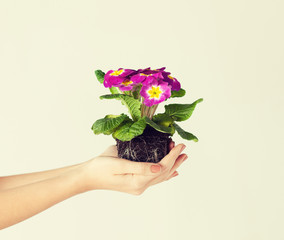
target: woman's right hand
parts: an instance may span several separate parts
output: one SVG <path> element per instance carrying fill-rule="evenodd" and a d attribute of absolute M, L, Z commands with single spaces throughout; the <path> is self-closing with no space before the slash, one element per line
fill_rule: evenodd
<path fill-rule="evenodd" d="M 172 178 L 178 175 L 176 170 L 188 156 L 185 154 L 181 154 L 185 147 L 185 144 L 180 144 L 174 147 L 174 142 L 170 142 L 170 152 L 158 163 L 135 162 L 124 159 L 118 157 L 117 153 L 117 149 L 115 145 L 113 145 L 108 148 L 100 155 L 84 163 L 80 166 L 83 176 L 83 185 L 86 191 L 96 189 L 105 189 L 118 191 L 138 195 L 144 192 L 148 187 Z"/>

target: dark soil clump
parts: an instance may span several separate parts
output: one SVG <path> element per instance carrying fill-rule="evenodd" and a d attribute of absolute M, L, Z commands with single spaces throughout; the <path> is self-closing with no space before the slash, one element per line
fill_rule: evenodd
<path fill-rule="evenodd" d="M 157 131 L 151 127 L 147 126 L 144 131 L 142 135 L 137 136 L 130 141 L 123 141 L 116 139 L 116 144 L 118 151 L 118 157 L 126 159 L 133 161 L 140 162 L 151 162 L 156 163 L 160 161 L 163 157 L 169 153 L 169 144 L 171 141 L 170 134 L 164 133 Z"/>

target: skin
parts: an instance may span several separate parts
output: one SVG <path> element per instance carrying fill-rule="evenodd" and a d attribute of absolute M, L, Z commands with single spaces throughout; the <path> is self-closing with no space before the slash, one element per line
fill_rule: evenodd
<path fill-rule="evenodd" d="M 134 162 L 119 158 L 118 159 L 116 146 L 113 145 L 108 148 L 100 155 L 88 161 L 79 164 L 41 172 L 10 176 L 0 178 L 0 230 L 22 221 L 62 201 L 78 194 L 97 189 L 101 189 L 118 191 L 136 195 L 142 194 L 147 188 L 158 183 L 168 180 L 178 175 L 177 169 L 188 156 L 185 154 L 181 154 L 185 147 L 183 143 L 174 147 L 174 142 L 170 142 L 170 153 L 162 159 L 158 164 Z"/>

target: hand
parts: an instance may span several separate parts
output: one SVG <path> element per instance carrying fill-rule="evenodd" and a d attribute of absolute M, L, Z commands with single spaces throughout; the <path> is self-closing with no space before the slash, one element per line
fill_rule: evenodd
<path fill-rule="evenodd" d="M 111 146 L 101 155 L 81 164 L 40 172 L 5 177 L 0 178 L 2 187 L 0 187 L 0 229 L 7 227 L 24 220 L 66 199 L 83 192 L 95 189 L 106 189 L 119 191 L 137 195 L 141 194 L 150 186 L 170 179 L 178 174 L 176 170 L 187 157 L 186 154 L 181 154 L 185 146 L 183 143 L 176 146 L 171 141 L 170 146 L 170 153 L 166 156 L 157 164 L 153 163 L 133 162 L 122 158 L 118 158 L 116 146 Z"/>
<path fill-rule="evenodd" d="M 83 171 L 85 190 L 101 189 L 105 189 L 125 192 L 136 195 L 140 195 L 150 186 L 170 179 L 178 175 L 177 169 L 188 156 L 180 153 L 185 149 L 185 144 L 180 144 L 174 147 L 174 142 L 170 142 L 170 152 L 158 163 L 135 162 L 124 159 L 118 157 L 117 149 L 115 145 L 113 145 L 108 148 L 100 155 L 86 162 L 81 166 Z"/>

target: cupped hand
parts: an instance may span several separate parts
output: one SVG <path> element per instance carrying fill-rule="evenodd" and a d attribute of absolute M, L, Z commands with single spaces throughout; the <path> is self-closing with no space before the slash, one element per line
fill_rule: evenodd
<path fill-rule="evenodd" d="M 109 147 L 100 155 L 84 163 L 82 167 L 84 174 L 84 182 L 86 190 L 101 189 L 115 190 L 116 191 L 125 192 L 136 195 L 140 195 L 142 193 L 150 186 L 170 179 L 178 175 L 177 169 L 188 156 L 185 154 L 181 154 L 185 147 L 185 144 L 178 144 L 176 147 L 173 141 L 171 141 L 169 147 L 170 151 L 159 163 L 135 162 L 124 159 L 118 157 L 117 148 L 115 145 Z"/>

